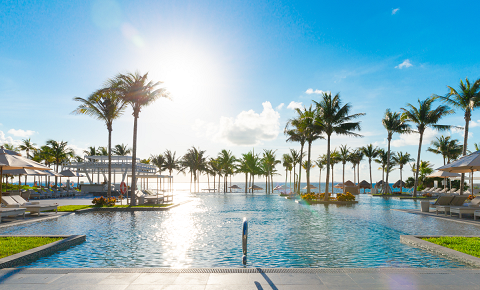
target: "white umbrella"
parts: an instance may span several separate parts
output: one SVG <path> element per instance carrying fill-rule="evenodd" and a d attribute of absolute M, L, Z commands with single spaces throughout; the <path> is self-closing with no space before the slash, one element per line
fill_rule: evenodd
<path fill-rule="evenodd" d="M 313 185 L 310 185 L 309 188 L 312 189 L 316 189 L 317 187 Z M 306 189 L 309 187 L 305 186 L 305 187 L 301 189 Z"/>
<path fill-rule="evenodd" d="M 49 170 L 51 169 L 41 164 L 29 159 L 23 157 L 18 153 L 10 150 L 4 149 L 2 145 L 0 148 L 0 164 L 4 164 L 0 166 L 0 181 L 3 174 L 3 170 L 19 169 L 23 169 L 23 168 L 27 169 L 42 170 Z M 2 182 L 0 182 L 0 197 L 2 192 Z"/>
<path fill-rule="evenodd" d="M 48 175 L 44 172 L 46 171 L 41 171 L 29 169 L 22 168 L 22 169 L 5 170 L 4 169 L 3 174 L 7 175 L 18 175 L 19 177 L 19 187 L 21 184 L 21 182 L 20 177 L 23 175 L 29 175 L 31 176 Z M 20 187 L 19 189 L 20 192 Z"/>
<path fill-rule="evenodd" d="M 457 160 L 441 167 L 436 170 L 451 172 L 452 173 L 471 173 L 470 177 L 472 178 L 471 182 L 472 190 L 473 194 L 473 172 L 480 170 L 480 151 L 476 151 Z"/>
<path fill-rule="evenodd" d="M 446 171 L 436 171 L 436 172 L 431 174 L 425 177 L 431 178 L 435 178 L 434 177 L 446 179 L 449 178 L 456 177 L 460 176 L 460 174 Z M 444 186 L 444 190 L 446 188 L 447 182 L 445 182 Z"/>

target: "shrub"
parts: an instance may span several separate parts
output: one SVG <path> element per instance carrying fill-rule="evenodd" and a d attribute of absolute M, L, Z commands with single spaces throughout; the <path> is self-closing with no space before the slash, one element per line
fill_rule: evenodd
<path fill-rule="evenodd" d="M 344 194 L 337 194 L 337 201 L 353 201 L 355 200 L 355 196 L 352 194 L 348 192 Z"/>
<path fill-rule="evenodd" d="M 325 193 L 320 193 L 322 194 L 316 193 L 311 193 L 307 194 L 301 194 L 301 198 L 305 200 L 323 200 L 325 196 Z M 330 199 L 331 193 L 328 194 L 328 195 Z"/>
<path fill-rule="evenodd" d="M 469 195 L 468 198 L 469 200 L 473 200 L 476 196 L 472 194 L 473 195 Z"/>
<path fill-rule="evenodd" d="M 92 200 L 92 204 L 96 205 L 97 206 L 114 206 L 116 202 L 116 200 L 114 197 L 108 198 L 108 199 L 102 196 L 103 197 L 95 198 Z"/>
<path fill-rule="evenodd" d="M 421 196 L 426 197 L 432 197 L 433 196 L 432 193 L 425 193 Z"/>

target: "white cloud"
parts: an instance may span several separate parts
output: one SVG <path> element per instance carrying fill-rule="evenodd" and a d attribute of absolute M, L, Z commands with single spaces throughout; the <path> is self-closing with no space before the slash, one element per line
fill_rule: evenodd
<path fill-rule="evenodd" d="M 394 67 L 399 69 L 406 68 L 413 66 L 409 60 L 409 59 L 404 60 L 401 64 L 400 64 Z"/>
<path fill-rule="evenodd" d="M 15 146 L 16 146 L 20 145 L 21 141 L 19 140 L 15 140 L 11 137 L 6 137 L 3 131 L 0 131 L 0 146 L 4 144 L 4 143 L 13 144 Z"/>
<path fill-rule="evenodd" d="M 469 124 L 469 127 L 472 128 L 480 126 L 480 120 L 475 121 L 471 120 Z"/>
<path fill-rule="evenodd" d="M 293 110 L 297 108 L 302 108 L 302 102 L 299 102 L 291 101 L 287 107 L 288 109 L 292 109 Z"/>
<path fill-rule="evenodd" d="M 465 129 L 464 131 L 463 126 L 456 126 L 459 127 L 463 127 L 461 128 L 457 128 L 455 127 L 450 129 L 450 131 L 452 135 L 455 134 L 461 135 L 463 140 L 465 133 Z M 476 122 L 471 121 L 470 126 L 470 128 L 476 127 L 480 125 Z M 469 135 L 469 138 L 473 136 L 472 132 L 469 129 L 468 137 Z M 463 143 L 462 140 L 461 141 L 460 139 L 461 143 Z M 472 126 L 472 122 L 474 123 Z"/>
<path fill-rule="evenodd" d="M 321 94 L 326 92 L 321 90 L 316 89 L 314 90 L 311 88 L 308 89 L 304 92 L 307 94 Z"/>
<path fill-rule="evenodd" d="M 21 137 L 25 138 L 30 136 L 36 133 L 35 131 L 30 130 L 26 130 L 26 131 L 21 129 L 15 130 L 17 129 L 11 129 L 7 132 L 10 134 L 16 137 Z"/>
<path fill-rule="evenodd" d="M 419 142 L 419 137 L 420 137 L 418 133 L 411 133 L 409 134 L 401 134 L 399 139 L 396 139 L 391 141 L 391 146 L 394 147 L 401 147 L 410 145 L 414 145 L 418 146 Z M 431 128 L 427 128 L 424 133 L 423 136 L 422 146 L 427 145 L 431 144 L 430 143 L 435 137 L 438 133 L 439 132 Z"/>
<path fill-rule="evenodd" d="M 283 108 L 284 104 L 285 103 L 282 103 L 276 107 L 277 110 L 281 110 Z"/>
<path fill-rule="evenodd" d="M 82 148 L 77 146 L 73 144 L 69 144 L 68 147 L 74 151 L 76 155 L 81 156 L 82 156 L 83 158 L 84 154 L 83 152 L 87 149 L 86 148 Z"/>
<path fill-rule="evenodd" d="M 399 8 L 394 8 L 396 9 L 392 9 L 392 15 L 394 15 L 401 9 Z"/>
<path fill-rule="evenodd" d="M 192 128 L 202 135 L 210 137 L 215 141 L 217 141 L 232 145 L 243 145 L 248 146 L 257 145 L 264 141 L 268 141 L 276 139 L 280 131 L 280 114 L 272 108 L 271 102 L 263 102 L 263 111 L 259 114 L 251 110 L 247 111 L 243 111 L 234 118 L 230 117 L 221 117 L 219 123 L 208 123 L 201 120 L 197 120 Z"/>

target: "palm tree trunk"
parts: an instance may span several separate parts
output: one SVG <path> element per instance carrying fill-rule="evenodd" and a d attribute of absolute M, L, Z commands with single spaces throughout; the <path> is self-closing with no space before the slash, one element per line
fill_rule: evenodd
<path fill-rule="evenodd" d="M 253 189 L 254 183 L 254 176 L 256 175 L 252 175 L 252 195 L 254 192 L 254 187 Z"/>
<path fill-rule="evenodd" d="M 221 177 L 221 176 L 220 172 L 219 175 L 219 179 L 218 188 L 218 192 L 220 192 Z"/>
<path fill-rule="evenodd" d="M 370 185 L 372 185 L 372 175 L 371 162 L 371 158 L 369 158 L 369 165 L 370 179 Z"/>
<path fill-rule="evenodd" d="M 331 181 L 332 181 L 331 187 L 332 191 L 331 190 L 333 196 L 334 188 L 334 171 L 333 173 L 334 164 L 332 164 L 332 177 Z"/>
<path fill-rule="evenodd" d="M 131 197 L 131 205 L 134 206 L 136 205 L 136 194 L 135 196 L 136 190 L 136 170 L 137 142 L 137 121 L 138 117 L 134 115 L 133 141 L 132 156 L 132 176 Z"/>
<path fill-rule="evenodd" d="M 216 181 L 216 174 L 213 175 L 214 179 L 214 183 L 213 181 L 214 185 L 213 183 L 214 188 L 215 189 Z M 214 190 L 214 191 L 215 192 L 217 191 Z"/>
<path fill-rule="evenodd" d="M 416 197 L 417 195 L 417 189 L 418 179 L 420 160 L 421 150 L 423 138 L 423 131 L 418 133 L 420 133 L 419 143 L 419 147 L 418 151 L 416 168 L 414 186 L 413 197 Z"/>
<path fill-rule="evenodd" d="M 328 201 L 328 194 L 329 190 L 328 189 L 329 185 L 330 165 L 330 135 L 328 135 L 327 138 L 327 164 L 326 181 L 326 187 L 324 199 L 326 201 Z"/>
<path fill-rule="evenodd" d="M 310 169 L 311 151 L 311 141 L 309 141 L 308 144 L 308 148 L 307 165 L 306 173 L 307 181 L 307 193 L 310 193 Z"/>
<path fill-rule="evenodd" d="M 359 171 L 360 173 L 360 163 L 358 163 L 357 174 L 357 184 L 361 183 L 360 182 Z"/>
<path fill-rule="evenodd" d="M 301 181 L 302 162 L 303 160 L 303 153 L 304 143 L 301 143 L 300 157 L 299 168 L 299 176 L 297 188 L 297 192 L 300 193 Z"/>
<path fill-rule="evenodd" d="M 245 172 L 245 193 L 247 193 L 248 187 L 248 172 Z"/>
<path fill-rule="evenodd" d="M 465 115 L 465 119 L 466 123 L 465 128 L 464 137 L 463 156 L 465 156 L 467 151 L 468 131 L 469 131 L 470 111 L 471 110 L 466 110 Z M 460 189 L 460 195 L 463 195 L 464 187 L 465 174 L 463 173 L 461 174 Z M 473 195 L 473 184 L 471 184 L 471 191 Z"/>
<path fill-rule="evenodd" d="M 285 167 L 286 169 L 285 184 L 285 193 L 286 191 L 286 187 L 288 179 L 288 169 L 289 168 Z"/>
<path fill-rule="evenodd" d="M 107 197 L 110 198 L 111 196 L 111 181 L 110 183 L 111 177 L 111 143 L 112 131 L 110 128 L 108 131 L 108 180 L 107 193 Z"/>
<path fill-rule="evenodd" d="M 342 162 L 343 166 L 343 171 L 342 175 L 343 174 L 342 178 L 343 188 L 343 194 L 345 194 L 345 162 Z M 333 193 L 333 190 L 332 191 Z"/>
<path fill-rule="evenodd" d="M 321 192 L 321 170 L 320 168 L 319 175 L 319 186 L 318 184 L 319 195 Z"/>
<path fill-rule="evenodd" d="M 387 162 L 387 166 L 386 179 L 384 185 L 384 193 L 390 193 L 390 190 L 387 192 L 387 188 L 389 189 L 389 184 L 388 185 L 389 176 L 390 156 L 390 152 L 391 136 L 388 136 L 388 143 Z"/>
<path fill-rule="evenodd" d="M 291 170 L 289 171 L 290 175 L 289 173 L 290 177 L 290 186 L 289 184 L 290 192 L 291 192 L 292 179 L 292 175 L 291 172 L 292 174 Z"/>
<path fill-rule="evenodd" d="M 266 176 L 266 182 L 265 180 L 266 184 L 266 192 L 268 195 L 268 173 Z"/>
<path fill-rule="evenodd" d="M 402 171 L 402 167 L 400 167 L 400 181 L 401 179 L 400 188 L 400 194 L 402 194 L 403 190 L 403 184 Z"/>
<path fill-rule="evenodd" d="M 296 192 L 297 183 L 296 180 L 296 176 L 295 178 L 296 174 L 296 163 L 293 167 L 294 175 L 293 174 L 294 184 L 294 190 L 292 191 Z"/>

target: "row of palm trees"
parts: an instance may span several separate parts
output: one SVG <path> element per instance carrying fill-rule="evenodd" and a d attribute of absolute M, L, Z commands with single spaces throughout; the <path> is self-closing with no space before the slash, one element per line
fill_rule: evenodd
<path fill-rule="evenodd" d="M 456 126 L 438 124 L 443 117 L 455 113 L 446 105 L 450 105 L 464 112 L 465 125 L 464 142 L 462 148 L 462 155 L 466 155 L 469 124 L 471 117 L 472 111 L 480 105 L 480 79 L 472 83 L 468 79 L 460 81 L 459 91 L 449 86 L 449 91 L 445 96 L 433 95 L 423 100 L 419 100 L 416 106 L 409 103 L 404 108 L 400 108 L 400 112 L 394 112 L 387 108 L 381 123 L 387 131 L 387 150 L 384 158 L 386 162 L 383 168 L 386 174 L 384 192 L 389 190 L 388 182 L 391 165 L 391 142 L 394 134 L 419 133 L 419 143 L 416 161 L 416 169 L 420 166 L 423 135 L 428 127 L 442 132 Z M 339 94 L 332 97 L 332 93 L 322 93 L 319 102 L 313 100 L 314 106 L 305 107 L 296 109 L 297 116 L 288 121 L 284 131 L 287 137 L 287 142 L 300 142 L 299 167 L 299 181 L 301 177 L 301 169 L 303 165 L 304 149 L 305 143 L 308 147 L 306 165 L 307 193 L 310 192 L 311 146 L 314 140 L 327 139 L 326 168 L 326 190 L 325 199 L 328 200 L 330 169 L 333 165 L 332 157 L 335 157 L 330 147 L 332 134 L 360 137 L 362 136 L 354 131 L 361 131 L 360 122 L 354 120 L 366 114 L 363 113 L 350 114 L 351 104 L 342 105 Z M 337 157 L 344 166 L 348 159 L 346 147 L 341 147 Z M 416 196 L 419 170 L 415 172 L 414 196 Z M 458 149 L 460 145 L 452 140 L 447 140 L 452 143 L 447 145 Z M 445 160 L 452 160 L 453 156 L 442 154 Z M 462 174 L 461 187 L 461 193 L 463 193 L 464 174 Z M 443 152 L 444 150 L 433 144 L 437 149 L 430 150 Z M 446 104 L 433 105 L 438 100 L 442 101 Z M 299 187 L 295 187 L 295 191 L 299 192 Z"/>

